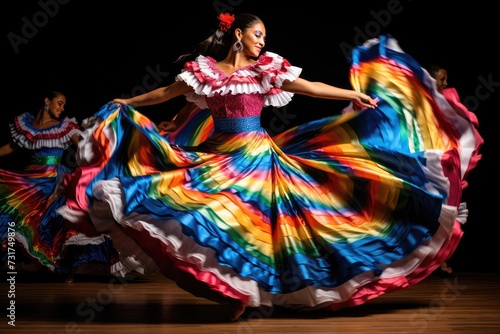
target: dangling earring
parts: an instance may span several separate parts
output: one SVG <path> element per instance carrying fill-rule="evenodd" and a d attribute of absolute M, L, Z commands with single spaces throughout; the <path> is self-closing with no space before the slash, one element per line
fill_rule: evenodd
<path fill-rule="evenodd" d="M 232 48 L 235 53 L 241 53 L 239 52 L 243 51 L 243 47 L 244 47 L 241 41 L 241 40 L 238 39 L 233 45 Z"/>
<path fill-rule="evenodd" d="M 49 105 L 45 105 L 44 110 L 47 112 L 50 110 Z"/>

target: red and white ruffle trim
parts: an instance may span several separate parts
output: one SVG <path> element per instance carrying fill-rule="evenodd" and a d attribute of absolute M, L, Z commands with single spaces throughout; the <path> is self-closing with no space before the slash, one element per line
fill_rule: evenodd
<path fill-rule="evenodd" d="M 185 82 L 194 89 L 194 92 L 186 94 L 188 101 L 196 103 L 201 108 L 208 108 L 204 97 L 210 97 L 218 94 L 222 95 L 231 94 L 264 94 L 264 106 L 282 107 L 290 102 L 294 94 L 280 89 L 285 80 L 293 81 L 298 78 L 301 73 L 302 69 L 291 65 L 286 59 L 272 52 L 266 52 L 260 56 L 256 62 L 240 69 L 232 73 L 228 76 L 215 66 L 215 59 L 201 55 L 196 58 L 196 60 L 186 63 L 185 67 L 181 73 L 176 76 L 176 80 Z"/>
<path fill-rule="evenodd" d="M 32 150 L 40 149 L 45 147 L 67 149 L 71 144 L 71 137 L 76 134 L 81 134 L 81 131 L 75 118 L 70 118 L 66 117 L 57 125 L 43 129 L 37 129 L 28 122 L 35 117 L 29 113 L 24 113 L 15 117 L 14 123 L 9 124 L 12 140 L 20 147 Z"/>

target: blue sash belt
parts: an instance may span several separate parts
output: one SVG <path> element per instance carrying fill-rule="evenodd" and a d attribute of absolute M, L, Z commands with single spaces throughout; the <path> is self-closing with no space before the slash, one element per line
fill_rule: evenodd
<path fill-rule="evenodd" d="M 246 132 L 260 130 L 261 126 L 260 116 L 253 116 L 255 117 L 233 118 L 214 118 L 214 128 L 215 132 L 231 133 Z"/>

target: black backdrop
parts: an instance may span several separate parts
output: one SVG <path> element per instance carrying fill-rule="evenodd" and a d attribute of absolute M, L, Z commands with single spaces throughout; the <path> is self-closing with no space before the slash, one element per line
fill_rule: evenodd
<path fill-rule="evenodd" d="M 348 50 L 369 38 L 388 33 L 395 37 L 404 51 L 410 54 L 423 66 L 433 63 L 442 65 L 448 69 L 450 85 L 456 87 L 464 103 L 477 114 L 485 144 L 482 150 L 483 157 L 477 168 L 470 173 L 463 200 L 467 202 L 470 212 L 463 239 L 451 262 L 457 271 L 499 272 L 494 258 L 500 223 L 495 210 L 499 185 L 494 169 L 494 148 L 500 144 L 493 132 L 496 124 L 500 85 L 497 44 L 500 29 L 492 2 L 478 0 L 459 5 L 456 1 L 402 0 L 334 2 L 320 1 L 299 2 L 250 0 L 128 1 L 29 0 L 5 3 L 3 12 L 2 77 L 4 91 L 2 102 L 2 144 L 9 140 L 8 125 L 14 115 L 27 111 L 35 113 L 42 105 L 41 94 L 47 89 L 61 89 L 67 96 L 66 114 L 80 120 L 89 116 L 114 97 L 133 95 L 170 83 L 180 69 L 180 64 L 174 62 L 179 55 L 190 51 L 217 26 L 216 16 L 221 11 L 241 12 L 248 11 L 258 15 L 265 21 L 267 32 L 266 49 L 286 57 L 292 64 L 303 68 L 302 76 L 308 80 L 321 81 L 343 87 L 350 87 L 348 77 L 349 65 Z M 286 110 L 287 117 L 276 123 L 276 110 L 266 110 L 263 116 L 264 124 L 274 133 L 299 123 L 339 112 L 345 103 L 337 101 L 322 101 L 296 95 Z M 162 105 L 142 108 L 142 112 L 155 121 L 170 119 L 183 102 L 182 98 Z M 0 159 L 0 167 L 15 168 L 24 160 L 20 152 Z"/>

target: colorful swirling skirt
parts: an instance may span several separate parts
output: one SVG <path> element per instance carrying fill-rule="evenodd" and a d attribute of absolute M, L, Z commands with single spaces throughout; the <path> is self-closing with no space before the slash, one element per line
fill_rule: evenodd
<path fill-rule="evenodd" d="M 57 187 L 61 176 L 72 171 L 65 166 L 60 164 L 33 164 L 20 171 L 0 169 L 0 236 L 2 243 L 1 256 L 7 266 L 12 270 L 22 264 L 34 262 L 30 270 L 34 270 L 44 267 L 57 273 L 69 273 L 84 264 L 97 263 L 111 264 L 116 261 L 117 254 L 110 239 L 104 235 L 89 237 L 72 229 L 64 223 L 64 218 L 55 211 L 65 203 L 65 197 L 58 194 Z"/>
<path fill-rule="evenodd" d="M 452 255 L 462 236 L 461 224 L 466 221 L 467 208 L 460 200 L 465 176 L 479 160 L 478 152 L 482 142 L 476 123 L 465 113 L 460 113 L 435 89 L 433 80 L 412 57 L 404 53 L 390 36 L 383 36 L 354 49 L 351 77 L 354 88 L 379 99 L 379 108 L 356 111 L 309 122 L 272 137 L 262 128 L 240 133 L 213 131 L 206 127 L 208 120 L 197 123 L 210 133 L 201 142 L 188 146 L 171 142 L 159 132 L 151 121 L 132 107 L 114 104 L 106 105 L 91 119 L 81 153 L 82 167 L 72 181 L 74 192 L 70 205 L 60 211 L 64 215 L 88 211 L 93 221 L 84 228 L 95 229 L 96 233 L 108 232 L 122 255 L 115 274 L 123 274 L 133 270 L 144 273 L 160 271 L 180 284 L 186 276 L 223 296 L 239 300 L 248 306 L 275 305 L 299 309 L 338 308 L 358 305 L 387 292 L 409 287 L 425 278 Z"/>

